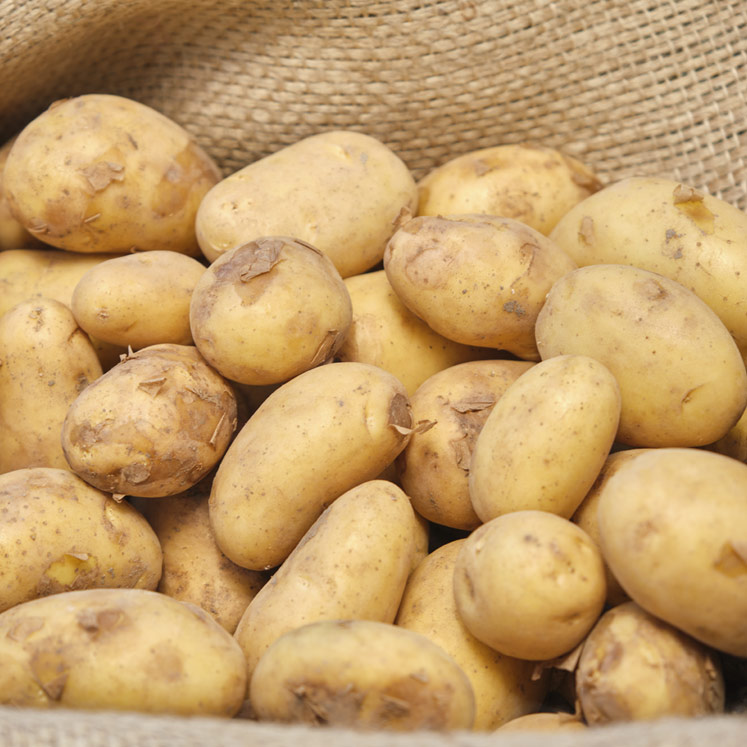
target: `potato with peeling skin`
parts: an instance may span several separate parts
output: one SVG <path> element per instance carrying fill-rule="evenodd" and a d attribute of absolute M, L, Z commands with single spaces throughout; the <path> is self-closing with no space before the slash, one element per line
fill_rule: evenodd
<path fill-rule="evenodd" d="M 252 415 L 229 447 L 217 470 L 209 502 L 211 524 L 220 549 L 238 565 L 256 570 L 265 570 L 281 564 L 327 505 L 351 488 L 380 474 L 406 446 L 413 426 L 409 402 L 403 386 L 392 374 L 372 365 L 350 362 L 328 364 L 300 374 L 274 391 Z"/>
<path fill-rule="evenodd" d="M 284 382 L 305 371 L 332 360 L 343 341 L 351 324 L 352 312 L 349 294 L 332 261 L 310 244 L 288 237 L 273 236 L 260 238 L 229 250 L 217 258 L 198 281 L 191 299 L 189 317 L 195 344 L 207 361 L 227 378 L 245 385 L 259 386 Z"/>
<path fill-rule="evenodd" d="M 134 711 L 144 713 L 195 716 L 231 717 L 240 709 L 246 690 L 246 677 L 242 652 L 229 633 L 200 608 L 148 590 L 134 589 L 92 589 L 66 592 L 20 604 L 0 614 L 0 703 L 20 707 Z"/>
<path fill-rule="evenodd" d="M 155 110 L 133 100 L 106 94 L 88 94 L 56 102 L 19 132 L 8 156 L 3 176 L 4 191 L 13 214 L 27 230 L 47 244 L 75 252 L 123 253 L 133 250 L 170 250 L 200 257 L 194 226 L 198 206 L 207 191 L 221 179 L 216 164 L 181 126 Z"/>
<path fill-rule="evenodd" d="M 129 356 L 101 377 L 78 396 L 69 409 L 62 428 L 62 447 L 69 465 L 78 475 L 99 489 L 118 494 L 146 497 L 160 497 L 179 493 L 193 486 L 217 464 L 226 450 L 237 425 L 237 404 L 235 394 L 229 383 L 207 364 L 194 346 L 164 344 L 147 347 Z"/>

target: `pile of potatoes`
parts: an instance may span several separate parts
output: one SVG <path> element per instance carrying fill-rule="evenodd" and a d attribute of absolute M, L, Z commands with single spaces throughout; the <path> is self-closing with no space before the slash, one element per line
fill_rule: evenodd
<path fill-rule="evenodd" d="M 56 102 L 0 151 L 0 676 L 0 703 L 17 706 L 111 709 L 397 730 L 580 729 L 609 722 L 719 713 L 734 706 L 747 653 L 747 214 L 696 188 L 663 178 L 631 178 L 605 186 L 581 163 L 545 146 L 501 145 L 455 157 L 418 181 L 386 145 L 359 131 L 329 131 L 304 139 L 226 176 L 179 125 L 140 103 L 112 95 L 91 95 Z"/>

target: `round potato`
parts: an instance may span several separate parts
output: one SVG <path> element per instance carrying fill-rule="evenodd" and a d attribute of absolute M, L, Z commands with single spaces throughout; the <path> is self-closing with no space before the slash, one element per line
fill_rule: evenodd
<path fill-rule="evenodd" d="M 195 344 L 207 361 L 226 377 L 241 384 L 257 386 L 280 383 L 332 359 L 342 343 L 351 324 L 352 312 L 350 297 L 342 279 L 330 259 L 312 246 L 296 239 L 275 236 L 262 238 L 234 248 L 218 257 L 199 280 L 192 296 L 189 315 Z"/>
<path fill-rule="evenodd" d="M 330 258 L 342 277 L 363 273 L 381 260 L 385 245 L 394 230 L 395 222 L 402 211 L 414 213 L 417 201 L 417 189 L 414 179 L 401 159 L 379 140 L 359 132 L 339 130 L 310 136 L 253 163 L 227 177 L 209 191 L 200 205 L 196 221 L 197 238 L 205 255 L 211 262 L 225 251 L 264 236 L 291 236 L 313 245 Z"/>
<path fill-rule="evenodd" d="M 555 281 L 577 267 L 575 263 L 553 242 L 532 228 L 511 219 L 485 215 L 455 215 L 447 217 L 418 217 L 405 222 L 390 239 L 384 253 L 384 268 L 392 287 L 405 306 L 440 335 L 463 344 L 506 350 L 523 359 L 539 360 L 534 334 L 534 324 L 547 293 Z"/>
<path fill-rule="evenodd" d="M 165 344 L 147 347 L 129 356 L 101 377 L 78 396 L 69 409 L 62 427 L 62 447 L 70 467 L 85 480 L 99 489 L 117 494 L 147 497 L 158 497 L 177 494 L 193 486 L 217 464 L 226 450 L 237 425 L 236 396 L 229 384 L 207 364 L 194 347 Z"/>
<path fill-rule="evenodd" d="M 96 265 L 87 271 L 75 286 L 70 304 L 78 324 L 89 334 L 103 341 L 135 350 L 152 345 L 164 343 L 187 345 L 192 344 L 189 316 L 190 301 L 195 287 L 205 271 L 205 267 L 195 259 L 173 251 L 154 251 L 146 252 L 109 259 Z"/>
<path fill-rule="evenodd" d="M 88 94 L 56 102 L 23 129 L 10 149 L 3 174 L 4 192 L 14 215 L 27 230 L 47 244 L 75 252 L 123 253 L 135 250 L 171 250 L 199 257 L 194 225 L 197 208 L 205 193 L 221 179 L 217 166 L 182 127 L 150 107 L 123 97 L 104 94 Z"/>
<path fill-rule="evenodd" d="M 691 291 L 673 280 L 649 271 L 626 265 L 591 265 L 569 273 L 554 284 L 537 319 L 536 328 L 537 344 L 543 359 L 564 354 L 590 355 L 603 363 L 614 375 L 620 387 L 622 406 L 617 441 L 637 447 L 697 446 L 710 444 L 725 435 L 741 416 L 747 402 L 747 374 L 743 360 L 731 335 L 713 311 Z"/>
<path fill-rule="evenodd" d="M 488 214 L 518 220 L 547 236 L 561 217 L 576 204 L 598 190 L 602 185 L 590 169 L 577 160 L 551 148 L 522 143 L 492 146 L 463 154 L 450 160 L 428 173 L 418 184 L 419 194 L 418 215 Z"/>

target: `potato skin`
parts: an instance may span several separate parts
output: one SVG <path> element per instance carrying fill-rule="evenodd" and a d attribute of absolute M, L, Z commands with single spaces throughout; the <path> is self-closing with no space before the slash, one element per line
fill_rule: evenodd
<path fill-rule="evenodd" d="M 747 534 L 747 465 L 720 454 L 694 448 L 661 448 L 647 451 L 624 463 L 602 488 L 598 511 L 599 532 L 603 555 L 620 584 L 635 602 L 645 610 L 709 646 L 736 656 L 747 657 L 747 562 L 744 545 Z"/>
<path fill-rule="evenodd" d="M 265 570 L 280 565 L 328 504 L 356 485 L 376 477 L 405 448 L 412 426 L 409 402 L 403 386 L 393 375 L 376 367 L 360 363 L 343 362 L 328 364 L 303 373 L 278 388 L 264 401 L 238 434 L 222 459 L 214 480 L 209 504 L 211 524 L 220 549 L 238 565 L 256 570 Z"/>
<path fill-rule="evenodd" d="M 92 485 L 108 492 L 145 497 L 158 497 L 177 494 L 193 486 L 215 466 L 225 451 L 236 427 L 237 407 L 235 394 L 229 384 L 207 364 L 194 347 L 164 344 L 147 347 L 126 358 L 78 396 L 69 409 L 62 428 L 62 447 L 71 469 Z"/>
<path fill-rule="evenodd" d="M 216 165 L 181 126 L 149 107 L 124 97 L 102 94 L 88 94 L 57 102 L 25 127 L 10 149 L 3 176 L 4 190 L 14 215 L 28 231 L 50 245 L 74 252 L 124 253 L 133 250 L 171 250 L 195 256 L 200 255 L 193 227 L 197 208 L 204 195 L 221 177 Z"/>
<path fill-rule="evenodd" d="M 269 647 L 258 664 L 250 683 L 250 702 L 261 720 L 315 724 L 393 731 L 470 729 L 474 716 L 474 692 L 465 674 L 448 654 L 424 636 L 387 623 L 364 620 L 317 621 L 286 633 Z"/>
<path fill-rule="evenodd" d="M 88 588 L 128 588 L 155 589 L 161 574 L 162 558 L 158 539 L 142 515 L 129 505 L 113 501 L 110 496 L 92 487 L 68 470 L 38 467 L 11 471 L 0 475 L 0 511 L 4 519 L 0 525 L 0 545 L 7 549 L 0 571 L 0 611 L 41 596 Z"/>
<path fill-rule="evenodd" d="M 69 408 L 81 393 L 102 375 L 102 368 L 89 338 L 77 324 L 70 310 L 58 301 L 46 298 L 38 298 L 21 302 L 0 317 L 0 450 L 0 473 L 28 467 L 53 467 L 67 469 L 68 465 L 61 444 L 62 427 Z"/>
<path fill-rule="evenodd" d="M 669 278 L 630 265 L 588 265 L 569 273 L 554 284 L 537 319 L 536 328 L 537 344 L 543 359 L 564 354 L 591 355 L 610 369 L 620 386 L 622 405 L 617 441 L 632 447 L 704 446 L 724 436 L 741 415 L 747 402 L 747 371 L 735 342 L 715 313 L 691 291 Z"/>
<path fill-rule="evenodd" d="M 243 655 L 232 637 L 203 610 L 152 591 L 136 589 L 95 589 L 66 592 L 19 605 L 0 614 L 0 656 L 4 662 L 0 677 L 0 704 L 40 708 L 76 708 L 88 710 L 119 710 L 189 716 L 233 716 L 242 704 L 246 686 Z"/>
<path fill-rule="evenodd" d="M 20 224 L 12 214 L 3 189 L 3 172 L 7 158 L 15 138 L 13 138 L 0 147 L 0 251 L 39 247 L 43 245 Z"/>

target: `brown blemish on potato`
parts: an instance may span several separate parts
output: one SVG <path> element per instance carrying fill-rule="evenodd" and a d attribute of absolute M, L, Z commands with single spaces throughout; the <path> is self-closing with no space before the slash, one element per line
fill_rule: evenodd
<path fill-rule="evenodd" d="M 578 234 L 579 240 L 586 245 L 590 247 L 594 247 L 596 239 L 593 219 L 589 216 L 584 216 L 580 222 Z"/>
<path fill-rule="evenodd" d="M 583 169 L 571 159 L 561 154 L 562 159 L 571 174 L 571 180 L 584 190 L 592 194 L 600 190 L 603 186 L 603 182 L 591 172 Z"/>
<path fill-rule="evenodd" d="M 138 485 L 147 481 L 151 474 L 151 468 L 150 464 L 140 463 L 136 462 L 125 466 L 120 472 L 121 477 L 127 482 L 133 484 Z"/>
<path fill-rule="evenodd" d="M 333 356 L 344 340 L 344 334 L 341 335 L 338 330 L 328 330 L 319 345 L 312 359 L 309 364 L 310 369 L 318 366 L 330 360 Z"/>
<path fill-rule="evenodd" d="M 79 170 L 89 186 L 89 194 L 94 194 L 105 189 L 111 182 L 122 182 L 124 179 L 124 173 L 125 169 L 123 165 L 112 161 L 101 161 Z"/>
<path fill-rule="evenodd" d="M 328 684 L 323 682 L 304 681 L 300 683 L 289 682 L 285 686 L 292 694 L 294 699 L 289 708 L 294 720 L 298 720 L 302 723 L 322 725 L 330 723 L 341 725 L 351 724 L 355 722 L 360 711 L 364 699 L 364 695 L 355 690 L 350 684 L 338 689 L 331 688 Z"/>
<path fill-rule="evenodd" d="M 34 633 L 40 631 L 44 626 L 45 622 L 44 618 L 32 617 L 22 619 L 11 628 L 6 635 L 7 638 L 17 642 L 24 642 Z"/>
<path fill-rule="evenodd" d="M 503 304 L 502 309 L 507 312 L 515 314 L 519 317 L 525 316 L 527 313 L 527 311 L 518 301 L 512 300 Z"/>
<path fill-rule="evenodd" d="M 29 662 L 30 671 L 32 676 L 50 700 L 56 701 L 61 698 L 68 676 L 68 667 L 62 655 L 56 651 L 52 651 L 42 648 L 34 652 Z"/>
<path fill-rule="evenodd" d="M 674 191 L 673 195 L 674 205 L 677 209 L 691 219 L 702 232 L 706 234 L 712 234 L 714 230 L 715 215 L 705 206 L 704 195 L 693 188 L 685 185 L 679 184 Z"/>
<path fill-rule="evenodd" d="M 665 300 L 669 297 L 669 293 L 663 285 L 657 279 L 651 278 L 640 281 L 637 281 L 634 286 L 640 296 L 649 301 L 658 302 Z"/>
<path fill-rule="evenodd" d="M 742 542 L 738 541 L 728 541 L 724 543 L 718 556 L 714 563 L 714 568 L 725 575 L 733 578 L 747 574 L 747 542 Z"/>
<path fill-rule="evenodd" d="M 388 424 L 398 430 L 403 429 L 410 433 L 412 430 L 412 417 L 410 404 L 408 398 L 400 393 L 396 393 L 390 401 L 388 412 Z"/>
<path fill-rule="evenodd" d="M 451 439 L 449 443 L 453 451 L 456 465 L 466 472 L 469 472 L 473 452 L 477 437 L 482 429 L 486 420 L 496 401 L 495 395 L 490 393 L 448 404 L 455 414 L 455 419 L 462 434 L 460 438 Z"/>
<path fill-rule="evenodd" d="M 395 232 L 404 226 L 407 222 L 411 220 L 413 216 L 413 214 L 409 207 L 406 206 L 401 208 L 399 212 L 392 222 L 392 227 L 394 232 Z"/>
<path fill-rule="evenodd" d="M 115 608 L 101 610 L 85 609 L 78 612 L 76 619 L 77 624 L 90 635 L 93 639 L 97 639 L 103 634 L 110 633 L 122 628 L 128 627 L 130 623 L 130 619 L 121 609 Z"/>

